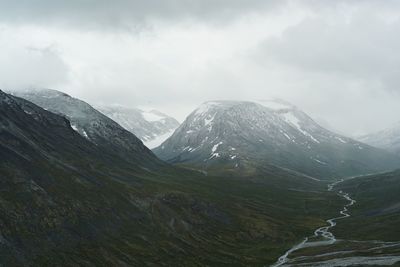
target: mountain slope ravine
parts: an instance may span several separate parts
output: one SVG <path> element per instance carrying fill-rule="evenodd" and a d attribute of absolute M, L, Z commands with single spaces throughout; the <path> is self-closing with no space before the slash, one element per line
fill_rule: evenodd
<path fill-rule="evenodd" d="M 345 240 L 337 239 L 330 230 L 335 227 L 338 221 L 345 219 L 351 216 L 349 208 L 355 204 L 356 200 L 352 199 L 348 193 L 341 191 L 336 193 L 347 201 L 340 212 L 340 216 L 326 220 L 328 225 L 315 230 L 314 235 L 306 238 L 301 242 L 290 249 L 282 256 L 270 267 L 295 266 L 347 266 L 374 265 L 389 266 L 400 262 L 400 256 L 397 252 L 400 248 L 400 242 L 388 242 L 372 240 L 368 241 Z M 336 185 L 344 181 L 344 178 L 328 185 L 328 191 L 333 191 Z"/>

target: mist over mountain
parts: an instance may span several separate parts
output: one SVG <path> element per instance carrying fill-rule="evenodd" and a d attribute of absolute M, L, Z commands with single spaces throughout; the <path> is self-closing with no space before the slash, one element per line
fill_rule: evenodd
<path fill-rule="evenodd" d="M 398 123 L 398 124 L 390 128 L 372 133 L 366 135 L 358 136 L 357 139 L 372 146 L 378 147 L 394 153 L 400 155 L 400 123 Z"/>
<path fill-rule="evenodd" d="M 334 1 L 300 0 L 67 0 L 10 1 L 0 1 L 0 267 L 250 267 L 319 267 L 400 266 L 400 123 L 400 31 L 400 0 L 338 0 Z"/>
<path fill-rule="evenodd" d="M 102 105 L 96 107 L 99 111 L 120 124 L 124 128 L 134 134 L 143 141 L 145 145 L 151 149 L 156 147 L 168 138 L 179 125 L 179 122 L 175 119 L 163 113 L 156 110 L 152 110 L 147 112 L 140 109 L 114 105 Z"/>
<path fill-rule="evenodd" d="M 262 165 L 267 163 L 301 172 L 314 177 L 331 178 L 343 176 L 348 176 L 393 169 L 399 166 L 399 159 L 393 155 L 384 151 L 327 130 L 321 127 L 306 114 L 296 107 L 284 101 L 273 99 L 258 103 L 230 101 L 213 101 L 205 103 L 192 112 L 171 137 L 160 146 L 153 150 L 160 158 L 175 164 L 195 165 L 200 168 L 213 169 L 223 167 L 233 169 L 244 168 L 248 165 Z"/>

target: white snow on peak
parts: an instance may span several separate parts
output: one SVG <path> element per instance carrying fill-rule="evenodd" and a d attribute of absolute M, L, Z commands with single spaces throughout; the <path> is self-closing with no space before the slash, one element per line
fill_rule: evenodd
<path fill-rule="evenodd" d="M 213 153 L 209 159 L 215 158 L 219 158 L 220 156 L 220 154 L 218 153 Z"/>
<path fill-rule="evenodd" d="M 278 99 L 264 99 L 266 100 L 261 100 L 257 101 L 257 103 L 263 106 L 276 111 L 278 110 L 289 109 L 295 108 L 292 105 L 282 100 Z"/>
<path fill-rule="evenodd" d="M 72 129 L 77 132 L 79 132 L 77 126 L 72 124 L 71 125 Z"/>
<path fill-rule="evenodd" d="M 288 122 L 294 126 L 299 130 L 301 130 L 301 127 L 299 123 L 300 121 L 293 113 L 289 112 L 282 114 L 283 118 Z"/>
<path fill-rule="evenodd" d="M 221 104 L 220 102 L 210 101 L 208 102 L 206 102 L 201 105 L 195 110 L 195 114 L 198 115 L 203 115 L 207 113 L 211 108 L 216 106 L 220 106 Z"/>
<path fill-rule="evenodd" d="M 87 139 L 89 139 L 89 137 L 85 130 L 84 131 L 83 128 L 81 132 L 78 127 L 76 125 L 72 124 L 71 123 L 71 128 L 78 133 Z"/>
<path fill-rule="evenodd" d="M 212 151 L 212 153 L 215 153 L 219 146 L 220 145 L 224 143 L 222 142 L 221 142 L 217 143 L 217 144 L 213 146 Z"/>
<path fill-rule="evenodd" d="M 283 114 L 282 115 L 285 120 L 286 121 L 292 125 L 299 131 L 304 135 L 308 137 L 312 140 L 317 143 L 321 143 L 309 133 L 301 128 L 300 124 L 300 120 L 291 112 L 287 112 Z"/>
<path fill-rule="evenodd" d="M 204 125 L 207 126 L 208 125 L 214 120 L 216 113 L 212 116 L 210 116 L 204 120 Z"/>
<path fill-rule="evenodd" d="M 85 130 L 83 130 L 82 133 L 85 138 L 89 139 L 89 138 Z"/>
<path fill-rule="evenodd" d="M 344 138 L 339 137 L 335 137 L 336 139 L 345 144 L 348 142 L 343 139 Z"/>
<path fill-rule="evenodd" d="M 220 157 L 220 154 L 216 152 L 219 146 L 220 145 L 224 142 L 220 142 L 218 143 L 212 147 L 212 151 L 211 155 L 209 159 L 216 158 Z"/>
<path fill-rule="evenodd" d="M 292 140 L 292 139 L 287 133 L 283 132 L 283 134 L 288 140 Z"/>
<path fill-rule="evenodd" d="M 147 141 L 144 142 L 145 146 L 146 146 L 150 149 L 151 149 L 155 148 L 159 146 L 174 133 L 175 129 L 173 129 L 163 134 L 158 136 L 155 138 L 151 140 Z"/>
<path fill-rule="evenodd" d="M 312 158 L 313 160 L 323 165 L 327 165 L 327 163 L 314 158 Z"/>
<path fill-rule="evenodd" d="M 143 112 L 142 115 L 146 121 L 151 122 L 159 121 L 165 118 L 157 114 L 150 112 Z"/>

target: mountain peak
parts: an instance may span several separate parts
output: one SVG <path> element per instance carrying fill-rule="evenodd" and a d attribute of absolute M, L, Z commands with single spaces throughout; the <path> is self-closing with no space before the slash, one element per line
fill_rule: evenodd
<path fill-rule="evenodd" d="M 217 101 L 208 101 L 201 104 L 194 112 L 194 114 L 198 115 L 202 115 L 216 109 L 226 109 L 231 107 L 235 105 L 238 105 L 242 102 L 236 101 L 229 101 L 219 100 Z"/>
<path fill-rule="evenodd" d="M 290 103 L 282 99 L 276 98 L 268 98 L 270 99 L 265 99 L 256 101 L 257 103 L 262 105 L 268 108 L 276 111 L 287 110 L 292 110 L 297 109 L 297 107 Z"/>
<path fill-rule="evenodd" d="M 150 162 L 159 162 L 147 147 L 132 133 L 128 131 L 111 119 L 87 103 L 83 101 L 56 90 L 46 89 L 33 89 L 35 90 L 16 91 L 14 95 L 24 98 L 49 111 L 60 115 L 67 118 L 71 123 L 71 127 L 82 136 L 96 145 L 121 156 L 132 162 L 139 162 L 148 160 Z"/>
<path fill-rule="evenodd" d="M 29 88 L 29 89 L 14 91 L 15 92 L 11 91 L 10 93 L 20 94 L 27 95 L 37 95 L 41 97 L 51 98 L 60 97 L 65 97 L 72 98 L 71 96 L 65 93 L 54 89 L 44 88 Z"/>
<path fill-rule="evenodd" d="M 188 164 L 207 169 L 222 164 L 231 168 L 238 168 L 250 162 L 262 165 L 271 164 L 301 172 L 311 176 L 344 175 L 361 174 L 357 171 L 390 169 L 398 162 L 384 152 L 348 138 L 331 132 L 325 129 L 312 120 L 309 116 L 293 105 L 285 101 L 275 99 L 256 102 L 236 101 L 210 101 L 204 103 L 191 113 L 170 138 L 154 151 L 159 157 L 172 163 Z M 378 155 L 388 159 L 386 163 L 373 155 Z"/>
<path fill-rule="evenodd" d="M 365 135 L 364 135 L 357 137 L 357 139 L 370 145 L 373 146 L 387 150 L 396 154 L 400 155 L 400 122 L 394 125 L 390 128 L 387 128 L 383 130 Z"/>
<path fill-rule="evenodd" d="M 16 104 L 14 99 L 11 98 L 8 94 L 1 90 L 0 91 L 0 104 L 7 105 Z"/>

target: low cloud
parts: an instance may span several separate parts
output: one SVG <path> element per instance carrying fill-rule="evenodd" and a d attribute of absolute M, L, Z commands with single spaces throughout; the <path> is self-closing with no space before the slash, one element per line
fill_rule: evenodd
<path fill-rule="evenodd" d="M 50 23 L 59 25 L 90 29 L 104 30 L 120 28 L 121 29 L 134 29 L 138 27 L 143 27 L 146 21 L 157 19 L 174 21 L 182 19 L 196 20 L 200 20 L 204 22 L 230 21 L 236 17 L 245 15 L 249 13 L 257 13 L 272 9 L 285 4 L 287 0 L 201 0 L 197 1 L 179 0 L 115 0 L 111 2 L 107 0 L 74 0 L 64 1 L 42 0 L 35 1 L 25 0 L 19 1 L 0 1 L 0 22 L 7 23 L 48 25 Z"/>
<path fill-rule="evenodd" d="M 0 45 L 1 49 L 0 58 L 0 87 L 4 89 L 21 89 L 29 87 L 56 87 L 61 85 L 68 81 L 68 74 L 69 70 L 67 65 L 53 48 L 49 47 L 41 48 L 22 45 L 16 41 L 0 39 Z"/>
<path fill-rule="evenodd" d="M 193 109 L 203 101 L 219 99 L 252 100 L 279 97 L 292 102 L 319 120 L 326 121 L 332 128 L 348 134 L 364 133 L 387 127 L 399 120 L 400 82 L 400 57 L 397 51 L 400 44 L 400 1 L 367 0 L 363 1 L 349 0 L 326 1 L 322 0 L 287 0 L 281 1 L 245 0 L 207 0 L 189 1 L 185 0 L 113 1 L 97 0 L 77 1 L 4 1 L 0 2 L 0 87 L 53 87 L 93 103 L 115 103 L 159 109 L 182 120 Z"/>

